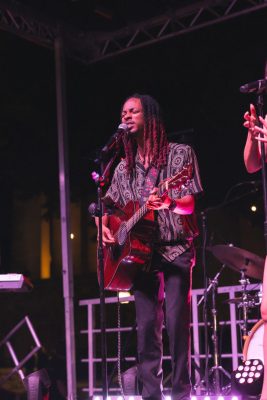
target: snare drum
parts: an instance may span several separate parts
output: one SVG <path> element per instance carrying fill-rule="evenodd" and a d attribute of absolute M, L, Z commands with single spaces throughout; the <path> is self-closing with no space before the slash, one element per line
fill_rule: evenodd
<path fill-rule="evenodd" d="M 264 326 L 264 322 L 263 320 L 259 320 L 253 327 L 251 330 L 249 335 L 245 341 L 243 351 L 243 355 L 244 361 L 251 359 L 260 359 L 264 364 L 263 353 L 263 342 Z"/>

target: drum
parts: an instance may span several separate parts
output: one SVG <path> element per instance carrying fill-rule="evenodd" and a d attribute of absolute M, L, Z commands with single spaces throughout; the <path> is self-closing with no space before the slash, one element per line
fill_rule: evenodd
<path fill-rule="evenodd" d="M 262 361 L 264 364 L 263 353 L 263 342 L 264 326 L 264 322 L 263 320 L 259 320 L 253 327 L 250 332 L 250 334 L 245 341 L 243 351 L 243 355 L 244 361 L 251 359 L 258 359 Z"/>

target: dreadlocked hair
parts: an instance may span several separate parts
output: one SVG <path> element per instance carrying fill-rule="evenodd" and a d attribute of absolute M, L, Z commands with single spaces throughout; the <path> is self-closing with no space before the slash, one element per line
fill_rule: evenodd
<path fill-rule="evenodd" d="M 140 99 L 143 111 L 144 119 L 144 143 L 149 143 L 144 150 L 144 156 L 149 156 L 151 163 L 159 169 L 167 163 L 168 145 L 167 137 L 163 121 L 159 104 L 155 99 L 148 95 L 143 95 L 136 93 L 126 99 L 126 101 L 132 98 Z M 133 135 L 124 135 L 123 140 L 128 174 L 132 174 L 135 162 L 135 157 L 137 149 L 137 145 Z"/>

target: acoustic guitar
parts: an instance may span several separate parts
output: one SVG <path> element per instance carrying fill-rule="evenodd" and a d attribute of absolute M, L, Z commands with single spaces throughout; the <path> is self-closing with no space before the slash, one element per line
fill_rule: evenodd
<path fill-rule="evenodd" d="M 141 208 L 138 202 L 130 201 L 122 209 L 109 216 L 109 228 L 114 236 L 115 240 L 115 244 L 105 246 L 103 250 L 104 262 L 104 287 L 106 290 L 119 291 L 125 291 L 130 290 L 137 272 L 140 268 L 145 269 L 149 264 L 151 258 L 154 234 L 156 226 L 154 220 L 154 211 L 148 209 L 146 203 Z M 183 166 L 183 169 L 173 176 L 160 182 L 158 189 L 160 196 L 164 199 L 170 189 L 177 189 L 179 190 L 187 185 L 192 175 L 192 164 Z M 99 278 L 99 262 L 98 264 L 98 280 Z"/>

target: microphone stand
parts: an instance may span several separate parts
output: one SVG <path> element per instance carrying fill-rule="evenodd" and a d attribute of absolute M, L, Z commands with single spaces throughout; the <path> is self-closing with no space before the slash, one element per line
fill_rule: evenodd
<path fill-rule="evenodd" d="M 267 183 L 266 178 L 267 174 L 266 169 L 266 163 L 265 144 L 264 142 L 260 142 L 261 157 L 262 175 L 263 196 L 264 204 L 264 217 L 265 215 L 264 224 L 264 230 L 265 248 L 265 252 L 267 255 Z M 263 109 L 264 102 L 263 101 L 263 94 L 261 91 L 257 96 L 257 100 L 256 104 L 257 106 L 258 115 L 264 118 Z"/>
<path fill-rule="evenodd" d="M 208 334 L 208 328 L 207 305 L 207 296 L 208 292 L 207 283 L 206 257 L 207 232 L 207 225 L 206 223 L 207 217 L 205 212 L 201 212 L 202 230 L 202 262 L 204 277 L 204 293 L 203 297 L 204 301 L 203 311 L 204 331 L 204 347 L 206 356 L 205 359 L 204 378 L 206 393 L 208 395 L 210 394 L 209 379 L 209 372 L 208 367 L 209 357 Z"/>
<path fill-rule="evenodd" d="M 99 164 L 100 170 L 100 174 L 93 172 L 92 177 L 97 186 L 97 206 L 94 212 L 94 216 L 98 217 L 98 248 L 97 252 L 99 276 L 100 298 L 100 315 L 101 337 L 101 354 L 102 360 L 101 364 L 102 378 L 102 388 L 103 400 L 107 400 L 108 396 L 107 360 L 107 353 L 106 330 L 106 321 L 105 298 L 104 271 L 104 264 L 103 241 L 102 235 L 103 231 L 103 193 L 103 189 L 109 181 L 110 171 L 111 168 L 120 151 L 118 144 L 116 141 L 115 151 L 108 163 L 104 166 L 103 156 L 107 152 L 102 150 L 106 148 L 106 146 L 100 151 L 98 159 L 94 161 Z"/>
<path fill-rule="evenodd" d="M 213 359 L 214 363 L 213 367 L 209 370 L 209 377 L 214 373 L 213 382 L 215 395 L 219 395 L 221 392 L 221 387 L 220 372 L 224 374 L 230 381 L 231 376 L 219 363 L 219 359 L 218 332 L 218 328 L 219 326 L 217 316 L 216 299 L 218 284 L 218 279 L 222 271 L 227 265 L 223 264 L 220 270 L 213 279 L 210 280 L 210 284 L 209 286 L 212 290 L 212 307 L 211 311 L 212 317 L 212 331 L 213 353 Z"/>

